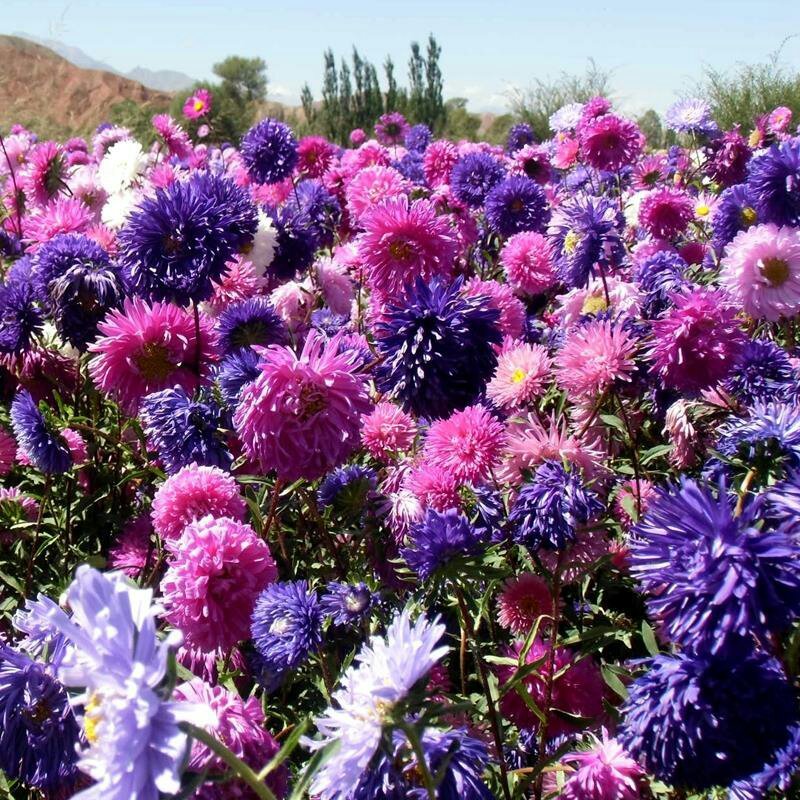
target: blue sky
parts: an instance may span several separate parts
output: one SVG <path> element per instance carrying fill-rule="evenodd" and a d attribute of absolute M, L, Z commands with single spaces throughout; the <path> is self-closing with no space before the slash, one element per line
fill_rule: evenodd
<path fill-rule="evenodd" d="M 723 69 L 741 61 L 763 61 L 786 37 L 794 35 L 783 47 L 783 60 L 800 70 L 800 4 L 793 0 L 692 0 L 637 0 L 564 0 L 511 2 L 507 0 L 405 0 L 398 2 L 327 0 L 276 3 L 265 0 L 2 0 L 1 33 L 21 31 L 40 37 L 58 38 L 125 72 L 139 64 L 154 69 L 176 69 L 198 78 L 210 77 L 211 64 L 231 54 L 263 57 L 268 64 L 272 98 L 295 103 L 305 80 L 318 95 L 324 49 L 330 46 L 341 56 L 355 43 L 362 54 L 379 65 L 390 52 L 403 78 L 411 39 L 423 40 L 433 31 L 442 46 L 446 95 L 467 97 L 473 110 L 503 111 L 510 88 L 527 86 L 534 77 L 582 71 L 590 57 L 611 72 L 616 97 L 623 108 L 631 112 L 653 107 L 661 111 L 700 77 L 705 63 Z"/>

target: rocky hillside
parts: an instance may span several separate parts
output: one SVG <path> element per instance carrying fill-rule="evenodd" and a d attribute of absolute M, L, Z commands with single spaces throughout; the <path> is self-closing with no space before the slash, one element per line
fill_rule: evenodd
<path fill-rule="evenodd" d="M 140 105 L 151 106 L 154 112 L 167 108 L 170 100 L 169 94 L 149 89 L 137 82 L 109 72 L 77 67 L 47 48 L 18 37 L 0 35 L 0 129 L 7 129 L 14 121 L 35 126 L 39 133 L 49 135 L 64 135 L 87 132 L 109 117 L 111 108 L 116 104 L 129 99 Z"/>

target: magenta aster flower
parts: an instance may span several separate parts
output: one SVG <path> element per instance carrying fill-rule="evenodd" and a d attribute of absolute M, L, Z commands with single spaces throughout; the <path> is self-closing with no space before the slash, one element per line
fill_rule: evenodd
<path fill-rule="evenodd" d="M 375 126 L 375 131 L 376 137 L 381 144 L 387 146 L 398 145 L 403 144 L 406 135 L 410 129 L 410 126 L 402 114 L 396 111 L 387 113 L 381 116 Z"/>
<path fill-rule="evenodd" d="M 339 352 L 339 336 L 325 345 L 323 336 L 313 330 L 307 338 L 299 357 L 288 347 L 274 346 L 259 350 L 263 358 L 259 377 L 243 389 L 234 418 L 234 425 L 242 441 L 245 453 L 268 471 L 275 470 L 282 480 L 316 479 L 343 462 L 358 447 L 360 420 L 371 408 L 364 379 L 356 373 L 353 351 Z"/>
<path fill-rule="evenodd" d="M 543 578 L 533 573 L 526 572 L 507 580 L 497 600 L 498 611 L 497 616 L 498 623 L 513 634 L 526 636 L 536 621 L 545 615 L 551 617 L 553 613 L 553 600 L 550 588 Z M 544 628 L 548 627 L 545 621 Z"/>
<path fill-rule="evenodd" d="M 362 217 L 374 207 L 388 200 L 406 195 L 412 186 L 395 168 L 384 166 L 369 166 L 357 173 L 349 182 L 345 192 L 347 209 L 353 220 L 360 223 Z"/>
<path fill-rule="evenodd" d="M 388 200 L 372 209 L 362 220 L 364 231 L 358 238 L 358 251 L 363 263 L 368 285 L 374 290 L 395 296 L 402 293 L 407 285 L 412 285 L 417 277 L 427 282 L 435 276 L 448 277 L 452 274 L 456 252 L 456 240 L 446 219 L 437 214 L 433 205 L 427 199 L 410 202 L 403 197 Z"/>
<path fill-rule="evenodd" d="M 67 167 L 63 151 L 60 145 L 52 141 L 45 141 L 34 146 L 27 156 L 27 161 L 22 176 L 22 185 L 28 201 L 43 206 L 66 188 L 66 177 Z"/>
<path fill-rule="evenodd" d="M 476 405 L 454 412 L 448 419 L 437 420 L 432 424 L 425 439 L 424 456 L 430 464 L 441 467 L 450 472 L 460 481 L 476 483 L 489 478 L 493 468 L 499 461 L 505 442 L 505 427 L 482 406 Z"/>
<path fill-rule="evenodd" d="M 111 569 L 121 571 L 130 577 L 135 578 L 141 575 L 155 560 L 155 548 L 151 541 L 151 536 L 153 528 L 147 516 L 142 514 L 127 522 L 109 550 L 108 565 Z"/>
<path fill-rule="evenodd" d="M 168 544 L 172 555 L 169 567 L 160 585 L 166 609 L 165 618 L 183 632 L 189 644 L 207 650 L 231 647 L 249 636 L 250 619 L 257 597 L 266 586 L 277 578 L 277 570 L 267 545 L 250 526 L 227 517 L 214 518 L 210 515 L 188 525 L 179 539 Z"/>
<path fill-rule="evenodd" d="M 204 88 L 199 88 L 189 95 L 183 106 L 183 114 L 189 119 L 194 120 L 207 115 L 211 111 L 212 103 L 212 95 L 210 91 Z"/>
<path fill-rule="evenodd" d="M 16 441 L 10 433 L 2 427 L 0 427 L 0 477 L 3 477 L 9 473 L 15 463 L 17 446 Z"/>
<path fill-rule="evenodd" d="M 148 394 L 179 385 L 188 392 L 197 386 L 201 376 L 208 374 L 210 363 L 215 354 L 211 325 L 205 318 L 201 318 L 199 344 L 196 339 L 194 318 L 191 313 L 172 304 L 155 302 L 151 305 L 139 298 L 125 299 L 123 309 L 110 312 L 98 326 L 100 336 L 88 349 L 93 355 L 89 367 L 91 375 L 99 388 L 114 399 L 130 414 L 135 414 L 141 399 Z"/>
<path fill-rule="evenodd" d="M 668 187 L 663 187 L 652 190 L 643 198 L 639 211 L 639 223 L 652 237 L 671 240 L 683 233 L 695 216 L 695 202 L 692 197 L 682 190 Z"/>
<path fill-rule="evenodd" d="M 523 334 L 526 320 L 526 310 L 524 304 L 514 295 L 511 287 L 492 280 L 483 280 L 478 277 L 473 277 L 465 283 L 462 292 L 465 297 L 472 298 L 485 298 L 487 308 L 499 311 L 498 328 L 503 335 L 514 339 L 520 338 Z"/>
<path fill-rule="evenodd" d="M 720 276 L 720 282 L 739 305 L 754 318 L 776 321 L 782 317 L 791 318 L 800 311 L 800 230 L 789 226 L 780 227 L 772 223 L 755 226 L 739 232 L 727 247 Z"/>
<path fill-rule="evenodd" d="M 451 173 L 453 168 L 460 158 L 456 145 L 446 140 L 438 140 L 431 143 L 426 149 L 423 155 L 423 170 L 426 181 L 430 187 L 435 188 L 449 183 Z"/>
<path fill-rule="evenodd" d="M 652 363 L 667 387 L 683 392 L 696 393 L 713 386 L 729 374 L 745 342 L 745 337 L 735 317 L 737 311 L 722 292 L 704 288 L 697 288 L 687 294 L 674 296 L 674 307 L 663 317 L 653 322 L 652 328 L 655 341 L 650 352 Z"/>
<path fill-rule="evenodd" d="M 645 139 L 637 125 L 631 121 L 612 114 L 605 113 L 580 125 L 580 152 L 584 161 L 594 168 L 602 170 L 615 171 L 636 161 L 644 147 Z"/>
<path fill-rule="evenodd" d="M 192 464 L 183 468 L 166 480 L 158 489 L 153 499 L 152 510 L 153 527 L 163 540 L 177 540 L 187 525 L 207 515 L 215 517 L 227 517 L 240 521 L 245 520 L 246 504 L 233 477 L 217 467 Z"/>
<path fill-rule="evenodd" d="M 506 273 L 508 283 L 514 290 L 526 295 L 542 294 L 554 287 L 557 281 L 554 267 L 551 246 L 546 236 L 535 232 L 522 232 L 509 238 L 500 253 L 500 262 Z"/>
<path fill-rule="evenodd" d="M 362 419 L 361 439 L 364 446 L 373 457 L 380 460 L 390 459 L 400 452 L 410 449 L 416 437 L 417 427 L 412 417 L 397 406 L 390 402 L 380 402 L 371 413 Z"/>
<path fill-rule="evenodd" d="M 297 149 L 298 157 L 297 171 L 308 178 L 321 178 L 336 157 L 337 147 L 322 136 L 306 136 L 299 140 Z"/>

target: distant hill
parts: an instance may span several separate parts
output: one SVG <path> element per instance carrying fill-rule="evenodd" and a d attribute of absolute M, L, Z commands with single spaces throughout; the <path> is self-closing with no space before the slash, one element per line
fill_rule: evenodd
<path fill-rule="evenodd" d="M 63 136 L 78 132 L 88 132 L 101 122 L 108 119 L 112 106 L 126 100 L 151 108 L 154 113 L 167 108 L 171 99 L 171 94 L 150 89 L 137 82 L 109 71 L 80 68 L 48 48 L 19 37 L 0 35 L 0 127 L 8 129 L 11 123 L 34 124 L 42 135 Z"/>
<path fill-rule="evenodd" d="M 91 69 L 104 71 L 123 76 L 140 83 L 148 88 L 166 92 L 175 92 L 189 88 L 196 82 L 193 78 L 181 72 L 172 70 L 154 70 L 144 67 L 138 66 L 126 74 L 103 62 L 98 61 L 87 54 L 81 49 L 53 39 L 42 39 L 23 32 L 15 32 L 14 36 L 37 43 L 53 51 L 74 65 L 84 69 Z"/>

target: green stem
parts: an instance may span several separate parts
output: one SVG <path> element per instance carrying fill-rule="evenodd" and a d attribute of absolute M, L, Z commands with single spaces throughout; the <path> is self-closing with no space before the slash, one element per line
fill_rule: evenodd
<path fill-rule="evenodd" d="M 435 783 L 428 767 L 420 737 L 415 727 L 407 722 L 403 721 L 399 726 L 406 735 L 411 745 L 417 760 L 419 770 L 429 798 L 429 800 L 436 800 L 437 796 Z"/>
<path fill-rule="evenodd" d="M 37 518 L 33 541 L 29 555 L 26 572 L 24 597 L 27 598 L 30 592 L 33 569 L 45 508 L 49 500 L 51 486 L 52 484 L 52 475 L 48 473 L 46 477 L 40 505 Z"/>
<path fill-rule="evenodd" d="M 193 738 L 208 747 L 213 753 L 221 758 L 226 764 L 239 777 L 252 789 L 260 800 L 276 800 L 275 796 L 265 783 L 259 780 L 258 776 L 245 762 L 240 759 L 224 745 L 203 729 L 189 723 L 183 723 L 182 729 Z"/>

